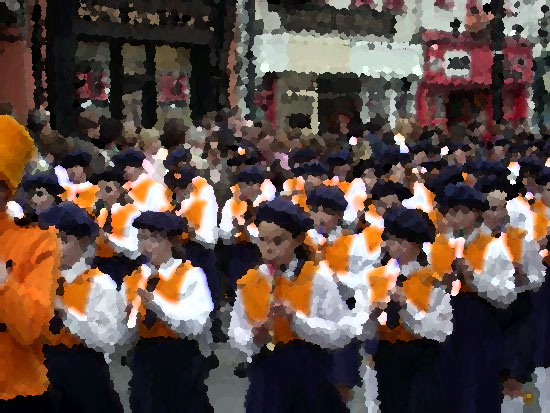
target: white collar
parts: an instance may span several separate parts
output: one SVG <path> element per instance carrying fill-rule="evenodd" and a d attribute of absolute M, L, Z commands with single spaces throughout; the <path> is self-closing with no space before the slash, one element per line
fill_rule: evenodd
<path fill-rule="evenodd" d="M 409 275 L 415 271 L 421 268 L 421 266 L 416 259 L 407 264 L 400 266 L 400 273 L 405 276 Z"/>
<path fill-rule="evenodd" d="M 295 271 L 298 265 L 298 260 L 295 256 L 290 262 L 287 268 L 282 274 L 285 278 L 289 279 L 293 277 L 295 273 Z M 259 271 L 264 274 L 266 274 L 269 278 L 269 269 L 267 264 L 261 264 L 259 267 Z"/>
<path fill-rule="evenodd" d="M 182 259 L 174 259 L 172 256 L 169 260 L 159 266 L 158 273 L 164 278 L 170 278 L 170 277 L 182 263 Z"/>
<path fill-rule="evenodd" d="M 73 282 L 79 275 L 90 269 L 89 260 L 95 253 L 95 249 L 93 246 L 89 246 L 88 248 L 82 256 L 79 261 L 74 264 L 68 269 L 60 271 L 60 275 L 69 283 Z"/>

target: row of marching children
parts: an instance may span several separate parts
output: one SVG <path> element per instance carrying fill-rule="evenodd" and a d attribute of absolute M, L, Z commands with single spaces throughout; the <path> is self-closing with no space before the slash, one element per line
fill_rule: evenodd
<path fill-rule="evenodd" d="M 20 209 L 11 204 L 14 217 L 3 216 L 1 254 L 2 274 L 0 315 L 2 362 L 8 366 L 0 377 L 0 394 L 13 411 L 49 411 L 203 412 L 212 410 L 204 381 L 215 363 L 212 343 L 224 339 L 215 325 L 217 311 L 226 300 L 232 307 L 228 329 L 229 342 L 246 356 L 245 372 L 250 382 L 245 405 L 247 411 L 346 411 L 353 386 L 362 385 L 368 409 L 386 412 L 498 411 L 504 396 L 530 380 L 534 370 L 545 373 L 547 313 L 544 258 L 547 246 L 550 172 L 532 156 L 519 159 L 519 171 L 510 182 L 508 166 L 499 161 L 445 164 L 421 145 L 409 154 L 389 153 L 350 168 L 350 152 L 344 149 L 315 161 L 317 154 L 304 149 L 291 157 L 291 176 L 246 161 L 237 164 L 229 197 L 220 210 L 211 184 L 189 165 L 188 153 L 183 147 L 170 150 L 156 166 L 141 151 L 131 148 L 112 155 L 110 168 L 91 173 L 92 155 L 82 150 L 68 153 L 52 171 L 22 177 L 25 160 L 0 162 L 3 199 L 15 194 Z M 16 150 L 30 158 L 33 141 L 9 119 L 3 119 L 4 157 Z M 523 395 L 525 399 L 536 398 L 536 389 Z"/>

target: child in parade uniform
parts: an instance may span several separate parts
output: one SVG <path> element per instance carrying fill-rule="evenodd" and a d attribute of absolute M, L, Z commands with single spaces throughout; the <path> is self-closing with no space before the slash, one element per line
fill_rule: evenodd
<path fill-rule="evenodd" d="M 116 412 L 121 411 L 121 405 L 112 387 L 106 362 L 117 349 L 131 338 L 125 322 L 127 317 L 125 310 L 127 303 L 122 288 L 122 279 L 111 276 L 92 266 L 95 250 L 94 242 L 98 234 L 98 227 L 87 213 L 71 202 L 50 207 L 38 216 L 39 225 L 44 228 L 53 227 L 58 230 L 61 243 L 61 268 L 56 295 L 56 316 L 51 320 L 46 351 L 46 364 L 51 384 L 50 391 L 54 412 L 70 412 L 75 411 L 90 412 L 99 411 Z"/>
<path fill-rule="evenodd" d="M 287 199 L 278 197 L 271 201 L 263 203 L 257 208 L 255 220 L 259 230 L 258 245 L 262 255 L 262 264 L 248 271 L 238 282 L 237 296 L 233 310 L 229 332 L 232 345 L 244 353 L 250 363 L 249 370 L 250 386 L 247 393 L 246 410 L 251 412 L 322 411 L 345 411 L 345 406 L 328 377 L 331 359 L 323 348 L 338 348 L 348 343 L 358 330 L 357 322 L 342 299 L 332 273 L 326 265 L 310 261 L 303 247 L 304 237 L 313 224 L 302 210 Z"/>
<path fill-rule="evenodd" d="M 262 202 L 272 200 L 275 196 L 276 190 L 270 180 L 266 178 L 264 170 L 256 166 L 245 166 L 236 175 L 231 189 L 233 196 L 227 201 L 222 209 L 220 225 L 220 237 L 223 241 L 224 245 L 218 259 L 225 259 L 225 264 L 219 264 L 223 268 L 227 268 L 227 283 L 226 292 L 234 297 L 236 280 L 246 273 L 248 269 L 255 265 L 261 256 L 255 241 L 258 235 L 257 228 L 253 221 L 255 208 Z"/>
<path fill-rule="evenodd" d="M 449 295 L 439 281 L 424 252 L 425 243 L 433 242 L 435 230 L 427 215 L 419 210 L 407 209 L 401 206 L 393 206 L 384 213 L 383 256 L 379 264 L 366 268 L 362 274 L 363 282 L 358 284 L 359 288 L 369 288 L 364 294 L 371 306 L 378 307 L 379 341 L 374 360 L 378 381 L 378 391 L 381 410 L 391 412 L 441 412 L 440 392 L 435 368 L 442 343 L 452 333 L 452 312 Z"/>
<path fill-rule="evenodd" d="M 66 191 L 63 187 L 59 185 L 56 175 L 51 173 L 39 173 L 37 174 L 24 176 L 21 185 L 21 193 L 18 200 L 18 205 L 21 205 L 21 211 L 17 218 L 18 225 L 28 225 L 36 222 L 38 214 L 53 205 L 61 202 L 61 195 Z"/>
<path fill-rule="evenodd" d="M 211 340 L 209 330 L 209 316 L 214 307 L 204 271 L 187 260 L 185 251 L 181 251 L 181 236 L 185 229 L 183 219 L 171 213 L 149 211 L 141 214 L 132 224 L 139 230 L 139 249 L 148 261 L 124 279 L 128 286 L 127 293 L 131 308 L 128 322 L 130 327 L 136 327 L 140 338 L 134 350 L 131 363 L 133 375 L 131 383 L 131 404 L 133 412 L 174 412 L 183 410 L 191 412 L 206 412 L 211 410 L 204 382 L 208 371 L 207 357 L 210 352 L 208 345 Z"/>
<path fill-rule="evenodd" d="M 59 180 L 59 184 L 65 188 L 65 192 L 62 196 L 62 200 L 72 202 L 84 209 L 90 214 L 98 191 L 97 187 L 87 180 L 91 172 L 92 154 L 84 150 L 76 150 L 69 153 L 63 157 L 59 165 L 55 167 L 56 174 Z"/>
<path fill-rule="evenodd" d="M 7 202 L 14 194 L 21 180 L 26 165 L 35 150 L 33 141 L 23 126 L 10 116 L 0 116 L 0 208 L 0 365 L 0 410 L 10 412 L 48 412 L 49 402 L 46 392 L 48 387 L 47 369 L 44 365 L 41 336 L 53 315 L 53 299 L 59 262 L 59 243 L 54 229 L 42 230 L 36 226 L 22 228 L 16 225 L 14 221 L 6 212 Z"/>

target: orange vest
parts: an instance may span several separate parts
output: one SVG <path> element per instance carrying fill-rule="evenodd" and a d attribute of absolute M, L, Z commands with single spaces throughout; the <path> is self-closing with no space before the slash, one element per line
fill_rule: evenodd
<path fill-rule="evenodd" d="M 150 329 L 144 324 L 144 320 L 146 312 L 146 308 L 139 299 L 136 300 L 138 288 L 144 289 L 142 274 L 141 269 L 139 269 L 124 278 L 126 285 L 127 299 L 129 303 L 138 303 L 138 332 L 141 338 L 154 338 L 158 337 L 177 338 L 177 334 L 167 325 L 158 318 Z M 178 267 L 169 279 L 160 279 L 155 289 L 155 293 L 159 294 L 165 299 L 175 303 L 179 301 L 179 296 L 187 271 L 193 268 L 191 261 L 186 261 Z"/>
<path fill-rule="evenodd" d="M 99 187 L 95 185 L 84 183 L 86 184 L 73 184 L 63 185 L 65 192 L 61 195 L 62 201 L 69 201 L 74 203 L 89 213 L 92 213 L 93 205 L 95 204 L 97 192 L 99 191 Z"/>
<path fill-rule="evenodd" d="M 43 364 L 44 358 L 42 351 L 41 333 L 48 330 L 50 321 L 53 316 L 53 301 L 59 264 L 59 246 L 55 230 L 41 230 L 35 227 L 20 228 L 8 217 L 3 212 L 0 216 L 0 260 L 3 264 L 11 261 L 11 272 L 6 281 L 0 288 L 0 322 L 6 324 L 6 332 L 0 332 L 0 399 L 6 400 L 21 396 L 41 395 L 47 390 L 49 383 L 46 375 L 47 371 Z"/>
<path fill-rule="evenodd" d="M 272 326 L 274 344 L 287 342 L 300 339 L 295 333 L 287 319 L 277 317 L 268 321 L 271 301 L 273 298 L 290 303 L 292 308 L 307 315 L 310 313 L 310 307 L 313 282 L 317 267 L 312 261 L 307 261 L 298 275 L 294 280 L 290 280 L 281 275 L 274 279 L 273 291 L 272 286 L 266 277 L 256 269 L 251 269 L 237 282 L 243 301 L 245 311 L 250 323 L 256 325 L 270 322 Z"/>
<path fill-rule="evenodd" d="M 429 307 L 430 297 L 433 287 L 433 282 L 437 279 L 432 268 L 428 267 L 423 267 L 409 275 L 403 285 L 402 290 L 407 300 L 414 305 L 420 310 L 427 311 Z M 367 281 L 371 287 L 372 293 L 371 302 L 382 302 L 386 300 L 391 284 L 385 273 L 387 267 L 383 266 L 371 270 L 367 275 Z M 402 325 L 394 329 L 389 329 L 386 325 L 381 325 L 378 330 L 380 339 L 394 343 L 398 341 L 411 341 L 419 338 L 414 333 L 408 330 Z"/>

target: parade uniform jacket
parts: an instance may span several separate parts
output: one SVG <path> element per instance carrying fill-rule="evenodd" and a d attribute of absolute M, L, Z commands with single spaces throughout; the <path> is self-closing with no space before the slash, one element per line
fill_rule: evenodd
<path fill-rule="evenodd" d="M 218 234 L 217 219 L 218 221 L 218 206 L 214 191 L 211 185 L 203 177 L 195 177 L 192 182 L 193 189 L 189 197 L 182 202 L 180 208 L 175 214 L 185 217 L 190 227 L 194 228 L 194 239 L 207 247 L 213 247 L 217 240 Z"/>
<path fill-rule="evenodd" d="M 142 173 L 135 182 L 127 182 L 124 187 L 135 204 L 138 209 L 143 212 L 147 211 L 164 212 L 171 210 L 171 202 L 170 204 L 171 195 L 169 189 L 162 183 L 157 180 L 149 173 Z"/>
<path fill-rule="evenodd" d="M 539 242 L 549 235 L 548 234 L 550 219 L 550 207 L 546 206 L 542 201 L 531 194 L 525 196 L 519 196 L 511 200 L 507 204 L 507 211 L 510 218 L 510 226 L 526 231 L 525 240 Z"/>
<path fill-rule="evenodd" d="M 64 278 L 61 295 L 56 298 L 56 308 L 64 310 L 63 327 L 58 334 L 50 333 L 47 340 L 49 345 L 57 345 L 62 344 L 70 348 L 74 345 L 83 343 L 88 347 L 106 354 L 111 354 L 115 352 L 117 347 L 128 343 L 131 337 L 131 333 L 127 326 L 126 308 L 128 304 L 125 283 L 118 289 L 116 284 L 109 275 L 103 273 L 96 268 L 92 268 L 84 262 L 91 254 L 87 253 L 83 258 L 71 268 L 61 271 L 60 275 Z"/>
<path fill-rule="evenodd" d="M 89 182 L 85 182 L 80 184 L 75 184 L 70 181 L 65 168 L 57 165 L 54 170 L 58 178 L 58 182 L 66 191 L 60 195 L 62 200 L 72 202 L 89 213 L 92 213 L 92 210 L 95 203 L 99 187 Z"/>
<path fill-rule="evenodd" d="M 325 263 L 316 264 L 312 261 L 306 261 L 297 275 L 298 259 L 293 259 L 285 273 L 274 277 L 266 263 L 250 270 L 238 281 L 237 297 L 232 313 L 229 334 L 232 345 L 250 357 L 261 349 L 254 342 L 253 328 L 267 323 L 270 327 L 273 345 L 287 343 L 294 340 L 303 340 L 327 348 L 341 348 L 361 332 L 362 326 L 352 314 L 341 297 L 332 272 Z M 270 307 L 274 298 L 287 303 L 293 312 L 290 318 L 271 318 Z"/>
<path fill-rule="evenodd" d="M 137 328 L 139 336 L 143 338 L 156 338 L 160 337 L 181 338 L 190 336 L 199 339 L 200 335 L 203 339 L 208 333 L 208 322 L 210 313 L 213 309 L 213 304 L 205 274 L 201 268 L 193 266 L 190 262 L 172 258 L 156 270 L 150 266 L 145 264 L 125 278 L 127 298 L 132 305 L 128 323 L 129 328 Z M 159 280 L 153 293 L 153 299 L 147 306 L 143 304 L 137 293 L 139 288 L 145 289 L 149 279 L 158 276 Z M 152 325 L 147 326 L 145 320 L 148 309 L 155 313 L 156 319 Z"/>
<path fill-rule="evenodd" d="M 35 227 L 27 228 L 19 228 L 5 213 L 0 213 L 0 263 L 7 274 L 6 281 L 0 285 L 0 321 L 3 330 L 0 334 L 0 399 L 11 399 L 17 396 L 30 396 L 43 394 L 47 389 L 48 383 L 42 350 L 41 333 L 47 330 L 50 320 L 53 316 L 53 300 L 59 263 L 59 244 L 54 230 L 41 230 Z"/>
<path fill-rule="evenodd" d="M 359 273 L 353 274 L 347 279 L 342 279 L 357 290 L 356 301 L 356 312 L 371 312 L 373 307 L 383 308 L 390 300 L 390 295 L 396 288 L 396 281 L 400 274 L 405 276 L 401 291 L 406 301 L 406 305 L 400 310 L 400 325 L 391 331 L 385 324 L 384 314 L 379 318 L 380 326 L 378 331 L 380 339 L 392 342 L 401 341 L 408 341 L 423 338 L 435 340 L 441 342 L 452 332 L 452 309 L 450 300 L 451 296 L 437 283 L 437 279 L 433 270 L 430 266 L 422 266 L 416 261 L 403 266 L 399 265 L 396 260 L 392 259 L 387 264 L 371 266 Z"/>
<path fill-rule="evenodd" d="M 97 255 L 103 257 L 110 257 L 116 252 L 125 254 L 133 258 L 137 254 L 138 242 L 138 230 L 132 226 L 133 221 L 141 212 L 137 206 L 133 203 L 123 205 L 116 203 L 109 208 L 101 208 L 97 217 L 96 221 L 100 228 L 105 229 L 105 224 L 109 219 L 110 225 L 109 231 L 106 231 L 105 238 L 98 238 L 98 250 Z"/>
<path fill-rule="evenodd" d="M 329 186 L 338 186 L 342 191 L 347 202 L 347 206 L 343 218 L 346 223 L 350 224 L 356 221 L 359 211 L 362 211 L 364 207 L 364 202 L 367 198 L 366 186 L 363 180 L 359 178 L 355 178 L 352 182 L 340 181 L 338 177 L 334 177 L 331 179 L 323 182 L 324 185 Z"/>
<path fill-rule="evenodd" d="M 240 191 L 237 183 L 231 189 L 233 196 L 227 201 L 222 209 L 219 230 L 219 237 L 225 241 L 248 242 L 258 237 L 258 231 L 256 226 L 253 222 L 245 223 L 245 215 L 248 210 L 248 204 L 239 198 Z M 276 189 L 270 180 L 266 179 L 260 186 L 261 193 L 253 201 L 252 206 L 257 207 L 261 202 L 270 201 L 276 196 Z M 246 231 L 241 231 L 237 229 L 241 228 L 246 224 Z"/>

